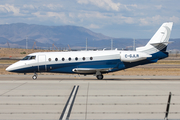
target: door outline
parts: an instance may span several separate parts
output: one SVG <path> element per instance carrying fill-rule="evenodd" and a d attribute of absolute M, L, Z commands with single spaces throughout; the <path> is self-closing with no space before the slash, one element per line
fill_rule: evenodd
<path fill-rule="evenodd" d="M 46 55 L 44 54 L 40 54 L 42 55 L 38 55 L 38 67 L 38 71 L 41 72 L 47 71 L 46 60 Z M 44 64 L 41 66 L 42 68 L 39 67 L 41 65 L 39 64 L 43 62 Z M 44 57 L 45 58 L 40 58 L 40 57 Z"/>

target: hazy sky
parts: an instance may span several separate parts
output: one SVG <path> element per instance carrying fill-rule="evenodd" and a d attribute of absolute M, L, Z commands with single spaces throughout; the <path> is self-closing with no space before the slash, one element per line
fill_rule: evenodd
<path fill-rule="evenodd" d="M 173 32 L 172 30 L 171 38 L 180 38 L 179 34 L 180 32 L 180 0 L 0 0 L 0 24 L 22 23 L 35 24 L 54 26 L 66 25 L 70 25 L 81 26 L 89 29 L 95 32 L 101 33 L 108 36 L 112 37 L 123 38 L 151 38 L 153 35 L 163 22 L 171 21 L 174 22 Z"/>

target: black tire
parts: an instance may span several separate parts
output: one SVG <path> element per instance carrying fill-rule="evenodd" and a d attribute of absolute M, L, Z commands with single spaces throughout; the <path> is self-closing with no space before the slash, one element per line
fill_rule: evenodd
<path fill-rule="evenodd" d="M 103 75 L 98 75 L 96 76 L 98 80 L 102 80 L 103 79 Z"/>
<path fill-rule="evenodd" d="M 34 80 L 38 79 L 37 78 L 37 75 L 33 75 L 32 78 Z"/>

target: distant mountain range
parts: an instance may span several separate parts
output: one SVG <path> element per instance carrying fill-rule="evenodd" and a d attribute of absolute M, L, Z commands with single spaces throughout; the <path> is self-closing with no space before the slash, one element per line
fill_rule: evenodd
<path fill-rule="evenodd" d="M 8 24 L 0 25 L 0 47 L 8 47 L 8 43 L 10 47 L 14 47 L 25 48 L 26 44 L 26 38 L 27 36 L 28 44 L 28 48 L 32 48 L 33 44 L 36 43 L 37 47 L 40 48 L 51 48 L 53 43 L 56 47 L 63 49 L 68 49 L 68 45 L 73 49 L 84 49 L 86 44 L 86 37 L 88 40 L 88 48 L 93 49 L 100 49 L 105 48 L 110 49 L 111 43 L 111 39 L 113 39 L 113 46 L 114 48 L 123 49 L 121 48 L 128 49 L 132 49 L 133 41 L 133 39 L 129 38 L 115 38 L 107 36 L 104 35 L 100 33 L 96 33 L 90 30 L 83 27 L 73 26 L 68 25 L 66 26 L 48 26 L 31 24 L 20 23 L 16 23 L 12 24 Z M 173 43 L 169 45 L 169 49 L 180 49 L 179 44 L 180 46 L 180 39 L 172 39 Z M 136 40 L 136 47 L 143 46 L 150 40 L 148 39 L 140 39 Z"/>

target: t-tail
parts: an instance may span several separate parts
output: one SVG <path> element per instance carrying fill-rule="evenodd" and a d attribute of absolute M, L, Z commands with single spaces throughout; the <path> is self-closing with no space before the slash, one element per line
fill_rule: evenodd
<path fill-rule="evenodd" d="M 171 30 L 172 30 L 173 22 L 165 22 L 167 23 L 163 23 L 162 25 L 150 40 L 145 46 L 136 48 L 136 51 L 142 52 L 153 55 L 153 54 L 160 53 L 165 53 L 167 54 L 166 58 L 168 55 L 167 51 L 166 53 L 167 46 L 170 42 L 169 41 Z M 164 56 L 159 56 L 159 59 L 166 57 Z"/>

